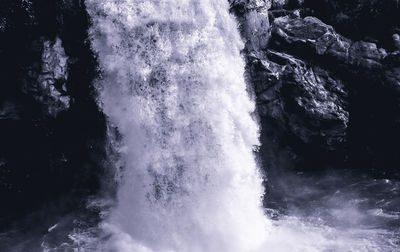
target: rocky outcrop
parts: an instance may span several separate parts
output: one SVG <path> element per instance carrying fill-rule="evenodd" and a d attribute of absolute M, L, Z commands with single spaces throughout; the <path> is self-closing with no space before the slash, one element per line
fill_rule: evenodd
<path fill-rule="evenodd" d="M 383 77 L 384 75 L 384 84 L 389 88 L 395 93 L 399 95 L 400 95 L 400 51 L 390 53 L 383 61 L 384 67 Z"/>
<path fill-rule="evenodd" d="M 83 1 L 73 0 L 46 0 L 40 1 L 18 0 L 0 0 L 0 155 L 0 197 L 7 203 L 0 210 L 0 226 L 5 229 L 2 216 L 7 215 L 7 220 L 12 220 L 11 215 L 28 213 L 33 209 L 44 204 L 57 204 L 52 200 L 61 199 L 73 195 L 70 207 L 75 208 L 81 204 L 81 199 L 98 190 L 100 182 L 99 178 L 103 172 L 102 165 L 105 155 L 105 140 L 106 128 L 103 114 L 99 111 L 93 93 L 92 81 L 96 74 L 96 61 L 87 42 L 87 30 L 89 22 Z"/>
<path fill-rule="evenodd" d="M 367 31 L 355 26 L 348 28 L 355 34 L 346 33 L 337 22 L 332 22 L 333 26 L 325 23 L 316 17 L 327 17 L 321 8 L 329 4 L 325 1 L 268 1 L 264 3 L 269 9 L 269 33 L 268 44 L 257 47 L 248 46 L 252 33 L 247 31 L 242 33 L 247 41 L 246 47 L 248 80 L 254 85 L 262 129 L 262 154 L 269 166 L 274 166 L 270 160 L 274 160 L 278 163 L 289 163 L 298 169 L 321 169 L 326 166 L 358 168 L 381 173 L 394 170 L 400 160 L 390 146 L 397 146 L 400 141 L 400 107 L 398 102 L 399 72 L 397 34 L 391 35 L 399 24 L 396 18 L 391 21 L 390 31 L 384 27 L 385 33 L 378 33 L 372 28 L 369 38 Z M 347 7 L 357 2 L 357 6 L 354 10 L 354 21 L 365 20 L 362 14 L 367 6 L 377 5 L 378 13 L 371 18 L 382 26 L 382 20 L 386 20 L 385 13 L 389 15 L 393 14 L 389 9 L 385 9 L 390 3 L 381 4 L 375 1 L 337 1 L 329 1 L 334 4 L 337 11 L 348 11 Z M 390 35 L 391 42 L 387 42 L 383 34 Z M 239 14 L 239 21 L 243 23 L 243 18 Z M 345 35 L 338 33 L 336 29 L 343 31 Z M 337 13 L 337 17 L 343 14 Z"/>
<path fill-rule="evenodd" d="M 323 56 L 330 60 L 332 64 L 336 64 L 346 69 L 351 69 L 355 71 L 366 70 L 383 70 L 382 61 L 387 55 L 386 49 L 377 48 L 376 44 L 368 42 L 360 41 L 354 42 L 336 33 L 333 28 L 314 17 L 296 18 L 287 16 L 274 19 L 273 32 L 273 44 L 284 49 L 308 58 L 312 57 Z"/>
<path fill-rule="evenodd" d="M 231 10 L 236 16 L 239 19 L 240 29 L 243 37 L 246 38 L 246 46 L 247 50 L 260 50 L 267 46 L 270 33 L 269 31 L 269 27 L 268 10 L 270 6 L 270 1 L 250 0 L 229 0 Z"/>
<path fill-rule="evenodd" d="M 275 19 L 273 27 L 271 47 L 275 47 L 293 53 L 309 60 L 314 60 L 314 64 L 322 65 L 332 69 L 337 72 L 343 72 L 349 74 L 349 78 L 362 74 L 361 78 L 372 79 L 392 89 L 395 93 L 399 85 L 398 78 L 398 70 L 399 64 L 398 59 L 399 51 L 388 53 L 384 48 L 377 48 L 376 44 L 370 42 L 360 41 L 353 41 L 336 33 L 331 26 L 325 24 L 316 18 L 312 17 L 305 17 L 305 18 L 285 16 Z"/>
<path fill-rule="evenodd" d="M 315 0 L 305 0 L 302 6 L 308 15 L 314 16 L 331 25 L 341 34 L 355 41 L 361 40 L 369 42 L 377 43 L 378 47 L 382 47 L 390 50 L 394 49 L 393 47 L 392 34 L 399 33 L 400 25 L 400 3 L 396 0 L 388 0 L 384 1 L 376 0 L 331 0 L 327 1 Z"/>
<path fill-rule="evenodd" d="M 47 40 L 43 41 L 43 45 L 41 59 L 41 65 L 33 65 L 28 68 L 28 74 L 29 78 L 25 81 L 22 90 L 26 95 L 32 95 L 33 98 L 42 105 L 44 112 L 51 116 L 56 117 L 58 113 L 69 109 L 70 105 L 70 98 L 68 94 L 66 86 L 68 77 L 68 56 L 66 56 L 65 51 L 59 38 L 54 41 Z"/>
<path fill-rule="evenodd" d="M 339 144 L 344 143 L 346 129 L 348 125 L 349 115 L 346 107 L 347 97 L 347 93 L 341 80 L 334 78 L 331 73 L 317 66 L 309 65 L 303 61 L 287 54 L 268 50 L 263 58 L 251 56 L 250 67 L 250 73 L 254 82 L 257 99 L 258 109 L 260 116 L 271 118 L 293 135 L 297 137 L 307 144 L 319 144 L 322 148 L 330 150 L 334 149 Z"/>

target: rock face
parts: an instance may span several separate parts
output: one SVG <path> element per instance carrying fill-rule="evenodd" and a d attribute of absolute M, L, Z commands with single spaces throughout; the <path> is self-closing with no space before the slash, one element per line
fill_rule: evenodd
<path fill-rule="evenodd" d="M 395 0 L 388 0 L 384 1 L 376 0 L 317 0 L 305 0 L 303 7 L 308 15 L 314 16 L 320 19 L 325 23 L 331 24 L 339 33 L 353 40 L 362 40 L 370 42 L 377 43 L 379 47 L 394 49 L 391 36 L 395 33 L 398 33 L 400 28 L 399 1 Z"/>
<path fill-rule="evenodd" d="M 43 46 L 42 50 L 41 63 L 29 69 L 28 72 L 29 79 L 25 82 L 22 90 L 27 95 L 32 95 L 37 102 L 41 103 L 45 113 L 54 117 L 56 117 L 58 113 L 69 109 L 70 105 L 70 98 L 68 94 L 66 86 L 68 77 L 68 56 L 66 56 L 65 51 L 59 38 L 56 38 L 54 42 L 49 40 L 43 41 Z"/>
<path fill-rule="evenodd" d="M 309 144 L 321 144 L 321 148 L 332 149 L 345 140 L 345 132 L 348 125 L 349 115 L 346 109 L 346 102 L 347 94 L 341 80 L 333 78 L 329 72 L 317 66 L 308 65 L 304 62 L 290 55 L 270 50 L 269 49 L 263 57 L 252 57 L 250 63 L 250 75 L 252 76 L 258 102 L 258 108 L 260 116 L 271 118 L 293 135 L 298 137 L 303 142 Z"/>
<path fill-rule="evenodd" d="M 382 66 L 381 62 L 387 55 L 386 50 L 381 48 L 379 50 L 374 43 L 359 41 L 354 42 L 336 33 L 331 26 L 325 24 L 315 17 L 295 18 L 287 16 L 281 17 L 274 20 L 273 32 L 274 40 L 273 44 L 277 46 L 283 46 L 288 50 L 298 54 L 302 54 L 303 57 L 314 57 L 323 56 L 330 60 L 332 64 L 337 64 L 342 67 L 347 68 L 349 67 L 355 71 L 364 70 L 382 70 Z"/>
<path fill-rule="evenodd" d="M 268 8 L 270 7 L 270 3 L 268 1 L 254 0 L 229 0 L 232 12 L 238 17 L 242 36 L 246 38 L 246 46 L 248 50 L 260 50 L 266 47 L 268 43 L 269 35 L 269 29 Z"/>
<path fill-rule="evenodd" d="M 99 177 L 102 173 L 102 163 L 104 159 L 106 129 L 103 115 L 99 111 L 93 96 L 92 80 L 96 74 L 96 63 L 86 39 L 89 22 L 83 1 L 67 0 L 54 1 L 4 0 L 0 2 L 0 196 L 5 203 L 0 210 L 0 227 L 5 228 L 3 216 L 7 216 L 7 220 L 13 220 L 10 216 L 27 213 L 44 204 L 56 205 L 55 200 L 65 197 L 72 200 L 63 200 L 70 203 L 70 207 L 76 207 L 82 199 L 99 188 Z"/>
<path fill-rule="evenodd" d="M 279 163 L 301 169 L 321 169 L 325 167 L 349 167 L 383 174 L 390 171 L 396 173 L 399 160 L 393 146 L 398 149 L 400 140 L 399 116 L 400 112 L 398 87 L 399 83 L 398 42 L 397 30 L 400 24 L 398 15 L 393 19 L 394 10 L 399 11 L 399 5 L 394 6 L 392 1 L 325 1 L 278 1 L 264 2 L 269 7 L 270 35 L 267 45 L 258 47 L 246 46 L 248 80 L 254 85 L 259 113 L 262 124 L 262 154 L 268 167 L 279 167 Z M 361 22 L 370 23 L 374 21 L 379 26 L 367 31 Z M 342 27 L 344 14 L 354 26 Z M 372 11 L 371 5 L 377 8 L 369 21 L 364 14 Z M 247 41 L 251 40 L 251 32 L 245 31 L 243 36 Z M 320 20 L 331 21 L 332 26 Z M 243 23 L 243 18 L 239 17 L 239 21 Z M 345 34 L 338 33 L 337 29 Z"/>
<path fill-rule="evenodd" d="M 349 158 L 353 161 L 352 166 L 362 164 L 373 169 L 382 171 L 395 169 L 398 160 L 396 155 L 386 143 L 394 144 L 393 139 L 399 140 L 399 130 L 395 111 L 400 111 L 396 101 L 398 81 L 398 64 L 395 59 L 398 52 L 388 53 L 384 48 L 378 48 L 375 43 L 363 41 L 353 41 L 335 32 L 332 27 L 323 23 L 315 17 L 292 17 L 286 16 L 274 19 L 270 47 L 279 50 L 289 52 L 305 60 L 311 64 L 320 66 L 330 71 L 330 76 L 339 76 L 349 93 L 348 98 L 344 100 L 349 104 L 348 110 L 349 118 L 349 128 L 345 127 L 338 128 L 348 135 L 346 148 L 350 149 L 342 159 Z M 366 144 L 359 134 L 367 127 L 368 130 L 363 137 L 372 141 Z M 372 105 L 366 100 L 385 101 Z M 385 154 L 381 153 L 382 157 L 374 156 L 381 152 L 381 148 L 385 149 Z M 382 116 L 386 111 L 391 111 L 394 114 Z M 373 122 L 365 118 L 376 118 Z M 337 106 L 341 104 L 332 100 Z M 366 162 L 362 159 L 373 159 Z"/>

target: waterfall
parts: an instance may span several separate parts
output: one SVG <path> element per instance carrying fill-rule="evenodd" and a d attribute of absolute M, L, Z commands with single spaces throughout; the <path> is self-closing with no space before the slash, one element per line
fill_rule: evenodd
<path fill-rule="evenodd" d="M 263 191 L 262 183 L 254 157 L 254 151 L 258 145 L 258 127 L 252 116 L 256 104 L 249 98 L 244 80 L 244 63 L 240 53 L 243 46 L 234 18 L 230 14 L 227 0 L 87 0 L 86 4 L 92 21 L 90 35 L 92 47 L 97 55 L 101 74 L 96 84 L 99 104 L 107 117 L 109 126 L 116 128 L 120 136 L 118 147 L 119 160 L 117 203 L 101 226 L 111 235 L 106 248 L 112 251 L 143 251 L 210 252 L 219 251 L 240 252 L 257 250 L 266 239 L 269 223 L 263 212 L 261 202 Z"/>

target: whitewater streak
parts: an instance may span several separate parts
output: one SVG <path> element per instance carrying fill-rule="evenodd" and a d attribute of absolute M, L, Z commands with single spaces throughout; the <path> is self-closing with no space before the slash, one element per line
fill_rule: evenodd
<path fill-rule="evenodd" d="M 92 47 L 97 54 L 101 75 L 97 84 L 100 104 L 111 126 L 117 128 L 122 138 L 118 149 L 121 166 L 117 205 L 103 224 L 104 230 L 113 234 L 105 249 L 115 251 L 235 252 L 254 251 L 265 241 L 269 224 L 262 211 L 261 200 L 263 190 L 253 153 L 258 143 L 258 127 L 251 115 L 255 107 L 246 90 L 244 79 L 244 63 L 240 55 L 243 44 L 240 38 L 235 20 L 229 13 L 228 0 L 87 0 L 86 4 L 92 21 L 90 32 Z"/>

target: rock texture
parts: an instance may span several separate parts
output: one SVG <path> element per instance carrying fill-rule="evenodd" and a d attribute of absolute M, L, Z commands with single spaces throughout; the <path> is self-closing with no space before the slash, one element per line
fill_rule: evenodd
<path fill-rule="evenodd" d="M 362 40 L 375 43 L 380 47 L 393 49 L 392 39 L 392 35 L 399 32 L 400 17 L 399 13 L 400 3 L 396 0 L 386 0 L 384 1 L 378 0 L 305 0 L 303 7 L 308 15 L 314 16 L 320 19 L 325 23 L 332 25 L 339 33 L 353 40 Z"/>
<path fill-rule="evenodd" d="M 242 36 L 246 38 L 246 47 L 250 50 L 261 50 L 267 46 L 269 37 L 269 26 L 268 9 L 270 6 L 270 2 L 266 1 L 258 0 L 229 0 L 232 12 L 238 17 Z"/>
<path fill-rule="evenodd" d="M 44 112 L 51 116 L 56 117 L 58 113 L 69 109 L 70 105 L 70 97 L 68 94 L 66 86 L 68 77 L 68 56 L 66 56 L 65 51 L 59 38 L 56 38 L 54 42 L 49 40 L 43 41 L 43 45 L 41 59 L 41 64 L 36 64 L 29 68 L 27 74 L 30 77 L 25 80 L 22 90 L 26 95 L 32 95 L 35 100 L 42 105 Z"/>
<path fill-rule="evenodd" d="M 317 66 L 309 65 L 299 59 L 287 54 L 269 50 L 261 57 L 252 57 L 250 63 L 250 75 L 252 76 L 258 102 L 258 108 L 260 116 L 271 118 L 293 135 L 298 137 L 303 142 L 309 144 L 320 144 L 322 148 L 333 150 L 339 144 L 345 141 L 345 132 L 348 125 L 349 114 L 346 107 L 347 93 L 341 80 L 333 78 L 329 72 Z"/>
<path fill-rule="evenodd" d="M 387 55 L 386 49 L 381 48 L 377 48 L 376 44 L 363 41 L 352 41 L 335 32 L 333 28 L 314 17 L 296 18 L 287 16 L 274 19 L 273 32 L 274 40 L 273 45 L 285 47 L 285 49 L 306 58 L 322 56 L 326 57 L 330 64 L 336 64 L 340 67 L 349 68 L 355 71 L 366 70 L 382 70 L 382 61 Z"/>
<path fill-rule="evenodd" d="M 67 0 L 46 0 L 40 1 L 18 0 L 1 0 L 0 5 L 0 196 L 6 203 L 0 209 L 0 229 L 7 227 L 4 221 L 12 220 L 11 215 L 25 214 L 42 205 L 57 205 L 56 199 L 71 205 L 62 208 L 76 208 L 87 195 L 95 192 L 99 187 L 99 177 L 102 173 L 102 163 L 104 159 L 106 129 L 103 115 L 99 111 L 93 96 L 92 80 L 96 74 L 96 63 L 86 39 L 89 22 L 83 1 Z"/>
<path fill-rule="evenodd" d="M 338 76 L 344 82 L 344 86 L 350 94 L 346 100 L 349 105 L 348 112 L 350 114 L 348 128 L 342 126 L 341 130 L 348 135 L 346 148 L 350 150 L 343 159 L 349 158 L 353 161 L 352 166 L 365 166 L 375 170 L 394 170 L 399 160 L 389 146 L 397 146 L 392 139 L 400 140 L 396 112 L 400 111 L 396 102 L 398 93 L 397 89 L 398 83 L 398 64 L 395 59 L 399 52 L 389 52 L 373 43 L 364 41 L 353 41 L 337 33 L 333 28 L 314 17 L 294 17 L 286 16 L 274 19 L 270 46 L 276 50 L 283 50 L 303 59 L 313 65 L 317 65 L 330 71 L 332 76 Z M 367 127 L 369 132 L 365 132 L 364 138 L 372 142 L 366 143 L 358 133 Z M 394 114 L 382 117 L 383 113 L 390 111 Z M 383 143 L 386 154 L 380 153 Z M 375 100 L 380 104 L 369 103 Z M 365 118 L 376 118 L 374 121 Z M 379 159 L 376 155 L 382 155 Z"/>
<path fill-rule="evenodd" d="M 357 0 L 343 1 L 338 0 L 332 1 L 264 1 L 264 6 L 269 7 L 269 42 L 258 47 L 251 46 L 252 32 L 247 31 L 241 32 L 246 41 L 247 71 L 249 82 L 254 85 L 259 113 L 262 124 L 262 154 L 267 167 L 291 166 L 299 170 L 307 169 L 320 170 L 324 167 L 335 167 L 357 169 L 383 174 L 387 172 L 396 173 L 399 159 L 393 148 L 399 149 L 400 135 L 399 118 L 400 112 L 398 87 L 399 83 L 398 38 L 397 30 L 399 26 L 399 6 L 392 1 Z M 238 20 L 243 23 L 243 13 Z M 373 27 L 364 24 L 374 23 Z"/>

